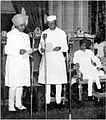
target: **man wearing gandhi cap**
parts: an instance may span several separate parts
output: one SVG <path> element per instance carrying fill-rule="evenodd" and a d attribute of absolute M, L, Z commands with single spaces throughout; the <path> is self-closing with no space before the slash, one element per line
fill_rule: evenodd
<path fill-rule="evenodd" d="M 16 111 L 16 107 L 19 111 L 20 110 L 26 109 L 26 107 L 22 105 L 22 99 L 21 101 L 23 90 L 23 86 L 30 86 L 30 71 L 29 56 L 28 52 L 31 51 L 30 44 L 29 36 L 23 32 L 28 22 L 28 16 L 20 14 L 16 14 L 12 19 L 12 21 L 14 25 L 14 29 L 13 29 L 7 33 L 7 43 L 5 47 L 5 52 L 7 55 L 6 66 L 5 85 L 9 87 L 9 111 Z"/>
<path fill-rule="evenodd" d="M 56 16 L 54 15 L 49 16 L 47 17 L 47 21 L 52 21 L 56 20 Z"/>
<path fill-rule="evenodd" d="M 47 67 L 46 65 L 47 71 L 47 80 L 46 103 L 49 104 L 51 99 L 51 95 L 50 97 L 51 91 L 51 86 L 49 85 L 56 85 L 56 103 L 59 104 L 61 103 L 61 96 L 62 88 L 62 84 L 66 84 L 67 82 L 66 70 L 65 61 L 63 54 L 63 52 L 67 52 L 68 48 L 67 44 L 66 35 L 64 31 L 60 29 L 56 26 L 56 16 L 54 15 L 52 15 L 47 17 L 47 20 L 49 28 L 46 30 L 42 32 L 41 38 L 39 46 L 39 51 L 41 52 L 42 56 L 41 65 L 40 63 L 39 73 L 38 82 L 42 84 L 46 84 L 45 83 L 44 63 L 44 56 L 43 52 L 46 51 L 46 55 Z M 44 43 L 43 34 L 47 34 L 46 43 L 46 47 L 44 50 Z"/>

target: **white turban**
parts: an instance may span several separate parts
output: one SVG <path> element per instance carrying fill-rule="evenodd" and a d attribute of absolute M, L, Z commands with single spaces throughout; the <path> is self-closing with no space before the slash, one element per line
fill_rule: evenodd
<path fill-rule="evenodd" d="M 21 14 L 15 14 L 17 15 L 13 16 L 12 21 L 15 26 L 16 26 L 26 23 L 27 25 L 28 21 L 28 16 Z"/>
<path fill-rule="evenodd" d="M 47 21 L 52 21 L 56 20 L 56 16 L 54 15 L 49 16 L 47 17 Z"/>

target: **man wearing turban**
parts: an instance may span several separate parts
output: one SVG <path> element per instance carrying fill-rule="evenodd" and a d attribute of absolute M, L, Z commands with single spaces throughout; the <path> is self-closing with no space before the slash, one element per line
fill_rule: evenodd
<path fill-rule="evenodd" d="M 9 111 L 16 111 L 16 108 L 20 110 L 26 109 L 26 107 L 22 105 L 22 100 L 23 86 L 30 86 L 30 71 L 29 56 L 28 52 L 29 53 L 31 52 L 30 41 L 29 36 L 23 32 L 28 22 L 28 16 L 20 14 L 15 14 L 17 15 L 13 16 L 12 20 L 14 27 L 14 29 L 13 29 L 7 33 L 7 43 L 5 47 L 5 52 L 7 55 L 6 65 L 5 70 L 6 70 L 5 81 L 5 85 L 9 87 Z"/>
<path fill-rule="evenodd" d="M 42 32 L 39 48 L 39 49 L 42 54 L 42 59 L 40 64 L 39 73 L 38 82 L 42 84 L 46 84 L 45 82 L 47 81 L 46 98 L 46 103 L 49 104 L 51 99 L 51 85 L 55 85 L 56 87 L 56 103 L 59 104 L 61 103 L 61 96 L 62 88 L 62 84 L 66 84 L 67 82 L 67 75 L 66 70 L 65 59 L 63 55 L 63 52 L 67 52 L 68 48 L 67 44 L 66 35 L 64 31 L 60 29 L 56 26 L 56 16 L 54 15 L 52 15 L 47 17 L 47 20 L 49 28 L 46 30 Z M 47 80 L 45 81 L 45 71 L 44 64 L 45 64 L 44 59 L 44 53 L 43 55 L 44 49 L 46 52 L 46 64 L 47 72 L 46 70 Z M 43 35 L 46 34 L 47 34 L 46 43 L 46 48 L 44 48 L 44 42 Z"/>

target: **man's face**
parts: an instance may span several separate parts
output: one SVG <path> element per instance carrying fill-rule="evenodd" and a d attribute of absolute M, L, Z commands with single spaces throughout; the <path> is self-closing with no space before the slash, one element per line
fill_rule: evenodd
<path fill-rule="evenodd" d="M 25 30 L 26 24 L 25 23 L 17 26 L 15 27 L 21 32 L 23 32 Z"/>
<path fill-rule="evenodd" d="M 86 48 L 86 44 L 84 43 L 82 44 L 81 45 L 81 50 L 85 50 Z"/>
<path fill-rule="evenodd" d="M 50 30 L 54 30 L 56 27 L 56 21 L 48 21 L 48 25 L 50 29 Z"/>

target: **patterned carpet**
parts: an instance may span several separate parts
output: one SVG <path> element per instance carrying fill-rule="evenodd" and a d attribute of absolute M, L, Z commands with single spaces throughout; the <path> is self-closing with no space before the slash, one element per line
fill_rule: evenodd
<path fill-rule="evenodd" d="M 97 102 L 97 99 L 96 99 L 92 101 L 88 101 L 87 97 L 87 93 L 86 86 L 85 87 L 83 95 L 83 99 L 82 101 L 78 101 L 78 85 L 76 84 L 72 86 L 71 93 L 71 118 L 74 119 L 104 119 L 106 118 L 105 109 L 106 109 L 105 100 L 104 98 L 99 101 L 101 102 Z M 8 106 L 6 105 L 1 105 L 1 119 L 31 119 L 31 115 L 30 106 L 31 106 L 30 101 L 30 92 L 27 92 L 24 96 L 23 103 L 27 108 L 27 110 L 14 112 L 13 113 L 8 111 Z M 69 119 L 69 104 L 67 101 L 64 106 L 63 104 L 57 105 L 54 101 L 47 106 L 47 119 Z M 37 97 L 38 96 L 34 95 L 33 100 L 33 106 L 32 119 L 45 119 L 45 109 L 44 105 L 45 105 L 42 101 L 40 102 L 41 97 L 37 98 Z M 34 94 L 37 92 L 35 90 L 35 92 Z M 40 97 L 40 94 L 39 95 Z"/>

